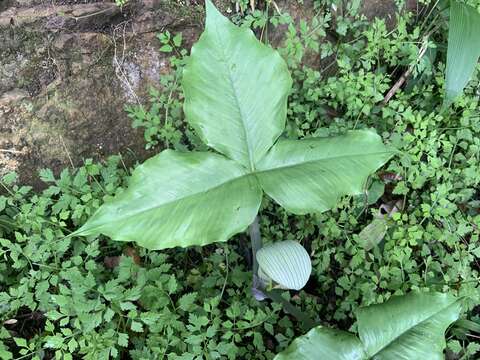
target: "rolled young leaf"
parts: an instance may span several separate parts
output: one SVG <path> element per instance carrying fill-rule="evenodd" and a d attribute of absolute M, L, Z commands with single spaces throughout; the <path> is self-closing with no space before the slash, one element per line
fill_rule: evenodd
<path fill-rule="evenodd" d="M 261 159 L 283 131 L 285 126 L 287 99 L 292 82 L 288 69 L 284 61 L 277 52 L 258 41 L 250 29 L 236 27 L 226 18 L 207 0 L 206 5 L 206 27 L 198 42 L 194 45 L 183 75 L 183 87 L 185 94 L 184 110 L 187 120 L 206 144 L 253 171 L 257 162 Z"/>
<path fill-rule="evenodd" d="M 264 191 L 284 208 L 296 214 L 304 214 L 314 212 L 322 212 L 328 210 L 336 204 L 341 196 L 348 194 L 360 194 L 368 176 L 382 165 L 393 155 L 393 151 L 386 148 L 377 134 L 369 130 L 349 131 L 343 136 L 328 138 L 318 138 L 299 140 L 279 140 L 259 164 L 257 175 Z"/>
<path fill-rule="evenodd" d="M 77 231 L 73 235 L 88 235 L 102 233 L 116 240 L 133 241 L 148 249 L 161 249 L 179 246 L 203 245 L 219 241 L 226 241 L 233 235 L 246 229 L 257 214 L 261 201 L 262 193 L 255 177 L 248 175 L 243 167 L 217 154 L 201 152 L 183 153 L 166 150 L 136 168 L 130 180 L 128 189 L 118 195 L 111 201 L 106 203 Z"/>
<path fill-rule="evenodd" d="M 312 268 L 310 256 L 302 245 L 295 241 L 288 240 L 273 243 L 262 248 L 257 252 L 256 256 L 259 266 L 259 275 L 264 280 L 272 280 L 283 288 L 288 289 L 300 290 L 305 286 L 311 274 Z"/>
<path fill-rule="evenodd" d="M 446 72 L 446 95 L 444 103 L 445 106 L 450 105 L 463 90 L 471 78 L 478 61 L 480 54 L 480 15 L 476 9 L 468 5 L 455 1 L 451 1 L 448 42 Z"/>

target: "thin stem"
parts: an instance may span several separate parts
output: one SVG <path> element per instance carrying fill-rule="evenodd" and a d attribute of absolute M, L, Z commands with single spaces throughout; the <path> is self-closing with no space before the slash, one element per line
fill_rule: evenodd
<path fill-rule="evenodd" d="M 226 286 L 229 274 L 229 263 L 228 258 L 229 256 L 228 247 L 226 244 L 224 247 L 225 260 L 226 266 L 226 272 L 224 281 L 220 295 L 220 299 L 222 299 Z"/>
<path fill-rule="evenodd" d="M 277 290 L 273 290 L 271 291 L 263 291 L 267 296 L 274 301 L 281 304 L 286 312 L 294 316 L 301 324 L 303 329 L 307 331 L 318 325 L 318 324 L 307 315 L 298 308 L 292 304 L 287 300 L 281 296 L 281 293 Z"/>
<path fill-rule="evenodd" d="M 301 324 L 303 329 L 307 331 L 317 325 L 310 317 L 281 296 L 281 293 L 277 290 L 267 291 L 261 284 L 257 289 L 272 300 L 281 304 L 286 312 L 294 316 Z M 256 216 L 249 228 L 249 232 L 251 241 L 252 252 L 253 260 L 252 258 L 253 275 L 254 279 L 258 276 L 258 263 L 256 257 L 256 252 L 263 247 L 260 231 L 259 220 L 259 216 Z M 254 281 L 254 288 L 257 286 Z"/>
<path fill-rule="evenodd" d="M 249 231 L 251 241 L 252 253 L 253 275 L 256 276 L 258 275 L 258 263 L 256 258 L 256 254 L 258 250 L 262 248 L 262 241 L 260 233 L 259 218 L 257 215 L 251 225 L 250 224 Z"/>

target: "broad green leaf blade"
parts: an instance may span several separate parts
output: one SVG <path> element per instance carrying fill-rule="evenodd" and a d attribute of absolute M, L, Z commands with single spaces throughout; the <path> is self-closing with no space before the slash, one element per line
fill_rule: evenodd
<path fill-rule="evenodd" d="M 284 129 L 288 94 L 290 90 L 292 81 L 286 65 L 278 53 L 258 41 L 249 29 L 236 27 L 215 8 L 210 1 L 206 1 L 207 15 L 205 31 L 192 49 L 190 58 L 183 74 L 183 87 L 185 95 L 184 109 L 187 119 L 205 143 L 251 170 L 255 169 L 255 164 L 262 158 Z"/>
<path fill-rule="evenodd" d="M 463 90 L 472 76 L 480 55 L 480 15 L 476 9 L 465 4 L 455 1 L 451 1 L 448 43 L 446 73 L 446 92 L 445 105 L 450 105 Z"/>
<path fill-rule="evenodd" d="M 448 325 L 458 319 L 461 309 L 460 301 L 451 295 L 439 293 L 411 293 L 405 296 L 393 297 L 383 304 L 374 305 L 357 310 L 358 329 L 360 338 L 368 355 L 377 360 L 443 359 L 443 350 L 445 346 L 444 334 Z"/>
<path fill-rule="evenodd" d="M 136 169 L 131 177 L 128 189 L 103 205 L 74 235 L 89 235 L 102 233 L 115 240 L 128 241 L 135 241 L 140 245 L 149 249 L 160 249 L 181 246 L 203 245 L 220 241 L 226 241 L 233 235 L 244 230 L 254 220 L 261 202 L 262 193 L 256 179 L 240 166 L 220 155 L 203 152 L 183 153 L 167 150 L 147 161 Z"/>
<path fill-rule="evenodd" d="M 363 350 L 361 342 L 353 335 L 347 332 L 339 331 L 326 328 L 321 326 L 311 329 L 307 334 L 297 338 L 292 343 L 286 350 L 276 356 L 273 360 L 362 360 L 367 358 Z"/>
<path fill-rule="evenodd" d="M 340 196 L 348 194 L 360 194 L 368 175 L 384 164 L 392 156 L 393 151 L 384 146 L 379 136 L 371 131 L 364 130 L 360 131 L 351 131 L 342 136 L 329 138 L 317 138 L 301 140 L 281 140 L 275 145 L 258 165 L 257 175 L 264 191 L 283 207 L 296 214 L 302 214 L 326 211 L 336 204 Z"/>
<path fill-rule="evenodd" d="M 290 289 L 299 290 L 303 288 L 307 282 L 311 274 L 312 268 L 310 256 L 302 245 L 295 241 L 288 240 L 273 243 L 262 248 L 257 252 L 256 256 L 259 266 L 259 270 L 269 278 L 286 289 Z"/>

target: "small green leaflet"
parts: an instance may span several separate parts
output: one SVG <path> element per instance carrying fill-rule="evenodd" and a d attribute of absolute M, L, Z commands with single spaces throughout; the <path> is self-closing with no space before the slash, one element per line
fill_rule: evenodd
<path fill-rule="evenodd" d="M 128 334 L 124 333 L 118 333 L 118 338 L 117 342 L 119 346 L 126 347 L 128 347 L 128 338 L 129 338 Z"/>
<path fill-rule="evenodd" d="M 444 103 L 445 106 L 450 105 L 461 93 L 471 78 L 477 64 L 480 54 L 480 15 L 476 9 L 468 5 L 455 1 L 451 1 L 448 43 L 446 73 L 446 93 Z"/>
<path fill-rule="evenodd" d="M 458 319 L 461 311 L 461 300 L 447 294 L 439 293 L 413 293 L 403 296 L 394 296 L 384 303 L 361 308 L 356 311 L 359 339 L 352 334 L 319 326 L 312 329 L 305 335 L 298 338 L 283 352 L 276 356 L 274 360 L 315 360 L 319 359 L 340 360 L 402 360 L 421 359 L 438 360 L 443 359 L 443 352 L 445 345 L 444 333 L 449 325 Z"/>
<path fill-rule="evenodd" d="M 383 218 L 374 218 L 371 223 L 364 228 L 362 230 L 358 235 L 359 239 L 359 244 L 366 250 L 370 250 L 376 246 L 382 241 L 386 234 L 388 229 L 387 220 Z"/>
<path fill-rule="evenodd" d="M 203 245 L 227 240 L 234 235 L 245 230 L 253 221 L 258 212 L 264 192 L 293 214 L 328 211 L 345 194 L 361 194 L 368 176 L 392 157 L 393 151 L 385 146 L 378 135 L 369 130 L 351 131 L 339 137 L 298 140 L 279 139 L 285 127 L 287 103 L 292 81 L 285 62 L 276 51 L 258 41 L 249 29 L 236 27 L 207 0 L 206 5 L 207 14 L 205 30 L 193 48 L 184 72 L 183 85 L 185 96 L 184 108 L 187 120 L 205 143 L 217 152 L 180 152 L 166 150 L 148 160 L 134 171 L 127 189 L 108 201 L 78 230 L 70 236 L 82 236 L 104 234 L 119 241 L 134 241 L 147 249 L 160 249 L 182 246 Z"/>

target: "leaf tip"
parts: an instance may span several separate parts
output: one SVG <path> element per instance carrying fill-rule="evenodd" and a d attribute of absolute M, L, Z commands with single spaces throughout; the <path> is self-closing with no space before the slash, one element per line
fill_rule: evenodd
<path fill-rule="evenodd" d="M 215 18 L 219 16 L 222 17 L 224 17 L 223 16 L 215 6 L 212 2 L 211 0 L 205 0 L 206 17 L 206 21 L 207 25 Z"/>

